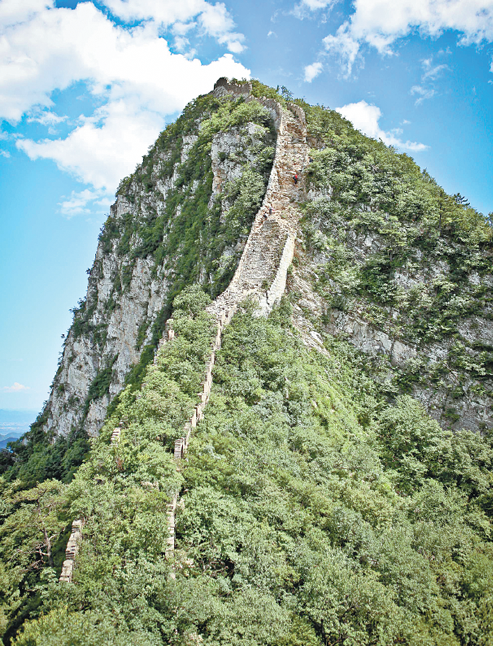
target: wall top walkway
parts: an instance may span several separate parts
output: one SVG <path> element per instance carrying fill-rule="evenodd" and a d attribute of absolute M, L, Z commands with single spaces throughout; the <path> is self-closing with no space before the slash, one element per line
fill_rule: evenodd
<path fill-rule="evenodd" d="M 247 297 L 252 296 L 257 299 L 262 314 L 268 314 L 276 302 L 280 300 L 285 288 L 288 268 L 292 260 L 299 221 L 301 214 L 296 205 L 303 197 L 303 170 L 308 164 L 308 150 L 305 113 L 300 106 L 290 103 L 287 110 L 283 109 L 280 103 L 270 98 L 256 98 L 250 96 L 251 84 L 239 85 L 222 78 L 216 84 L 213 92 L 221 95 L 246 96 L 246 100 L 256 100 L 270 110 L 276 126 L 277 136 L 275 156 L 263 202 L 256 216 L 236 272 L 228 288 L 207 309 L 217 315 L 234 307 Z M 298 175 L 297 182 L 293 180 Z"/>

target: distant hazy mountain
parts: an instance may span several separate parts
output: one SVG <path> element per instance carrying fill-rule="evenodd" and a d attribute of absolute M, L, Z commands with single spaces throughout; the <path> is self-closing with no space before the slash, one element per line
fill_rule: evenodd
<path fill-rule="evenodd" d="M 8 443 L 16 440 L 29 430 L 30 426 L 37 416 L 37 411 L 29 410 L 10 410 L 0 409 L 0 449 L 6 447 Z"/>

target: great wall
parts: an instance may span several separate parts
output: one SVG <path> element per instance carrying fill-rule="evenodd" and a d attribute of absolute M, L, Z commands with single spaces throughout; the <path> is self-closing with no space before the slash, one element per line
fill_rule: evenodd
<path fill-rule="evenodd" d="M 297 184 L 293 181 L 294 174 L 301 174 L 309 161 L 305 115 L 302 107 L 289 102 L 287 111 L 275 100 L 267 98 L 256 98 L 251 95 L 252 87 L 250 83 L 239 84 L 229 83 L 227 79 L 221 78 L 216 82 L 212 94 L 217 97 L 227 96 L 242 97 L 247 101 L 256 101 L 268 109 L 272 117 L 277 136 L 275 156 L 263 202 L 257 213 L 235 274 L 228 287 L 207 309 L 217 319 L 217 331 L 206 367 L 202 391 L 198 394 L 199 400 L 189 421 L 185 424 L 182 435 L 174 441 L 174 457 L 177 469 L 181 469 L 190 441 L 193 430 L 202 418 L 211 392 L 216 353 L 221 347 L 223 331 L 231 320 L 239 305 L 246 297 L 257 301 L 259 315 L 267 315 L 280 300 L 285 290 L 288 269 L 293 259 L 298 223 L 301 216 L 297 204 L 303 197 L 303 176 Z M 73 522 L 71 535 L 68 542 L 60 582 L 71 582 L 75 566 L 75 558 L 82 540 L 83 518 Z M 176 491 L 167 507 L 167 542 L 166 553 L 169 557 L 174 553 L 175 545 L 176 510 L 180 494 Z M 173 341 L 175 335 L 170 318 L 161 345 Z M 115 427 L 110 442 L 120 441 L 121 427 Z"/>

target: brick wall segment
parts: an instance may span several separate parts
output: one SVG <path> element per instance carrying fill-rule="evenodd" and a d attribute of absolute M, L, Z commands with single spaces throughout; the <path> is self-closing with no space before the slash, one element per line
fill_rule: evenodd
<path fill-rule="evenodd" d="M 61 582 L 72 582 L 73 573 L 75 566 L 75 558 L 80 546 L 82 538 L 82 532 L 84 523 L 82 519 L 73 521 L 72 525 L 71 534 L 67 543 L 66 551 L 61 573 L 59 580 Z"/>

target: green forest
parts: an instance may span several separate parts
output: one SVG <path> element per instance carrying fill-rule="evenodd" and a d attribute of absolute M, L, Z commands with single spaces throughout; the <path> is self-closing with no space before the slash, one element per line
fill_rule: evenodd
<path fill-rule="evenodd" d="M 480 280 L 492 270 L 492 224 L 459 196 L 449 196 L 411 158 L 362 135 L 333 110 L 296 101 L 306 112 L 312 161 L 305 175 L 306 188 L 323 196 L 302 202 L 302 241 L 289 275 L 319 258 L 310 285 L 327 306 L 323 317 L 312 321 L 324 346 L 310 349 L 293 323 L 293 311 L 303 301 L 296 289 L 290 289 L 268 317 L 259 317 L 254 300 L 246 299 L 224 331 L 214 367 L 211 398 L 178 470 L 173 455 L 173 446 L 194 409 L 217 328 L 206 307 L 228 283 L 239 257 L 219 263 L 225 249 L 247 231 L 260 204 L 274 154 L 272 128 L 266 110 L 242 99 L 213 101 L 201 96 L 161 136 L 135 174 L 121 182 L 119 193 L 132 197 L 140 186 L 154 192 L 157 173 L 171 175 L 176 159 L 163 168 L 156 155 L 166 147 L 179 157 L 183 136 L 201 120 L 200 135 L 171 195 L 168 210 L 137 222 L 108 220 L 100 237 L 109 254 L 116 246 L 131 265 L 140 254 L 153 256 L 156 266 L 174 257 L 169 303 L 147 352 L 112 405 L 99 436 L 91 439 L 78 429 L 66 437 L 47 437 L 42 431 L 43 413 L 26 437 L 0 454 L 0 633 L 6 646 L 198 646 L 394 646 L 491 646 L 493 642 L 493 433 L 486 425 L 478 432 L 453 428 L 454 409 L 439 424 L 412 395 L 414 383 L 431 389 L 453 369 L 463 379 L 474 379 L 479 395 L 489 395 L 493 347 L 476 345 L 459 333 L 459 322 L 474 315 L 492 321 L 491 293 Z M 359 308 L 375 324 L 424 350 L 430 342 L 447 342 L 448 354 L 439 365 L 429 366 L 421 357 L 400 369 L 389 368 L 355 348 L 344 336 L 330 334 L 325 323 L 331 313 Z M 215 133 L 254 123 L 261 129 L 263 145 L 254 145 L 255 163 L 210 208 L 211 170 L 207 156 Z M 395 282 L 396 272 L 447 262 L 447 278 L 406 292 Z M 58 581 L 74 519 L 85 521 L 72 584 Z M 178 492 L 175 551 L 167 554 L 167 506 Z M 354 251 L 354 235 L 379 235 L 382 247 L 363 258 Z M 73 310 L 76 333 L 93 334 L 84 303 Z M 285 106 L 290 92 L 268 88 L 254 81 L 253 95 L 273 97 Z M 175 338 L 155 348 L 171 313 Z M 93 399 L 106 392 L 111 365 L 92 389 Z M 194 252 L 198 231 L 207 241 L 199 258 Z M 115 427 L 123 429 L 118 443 L 109 442 Z M 226 217 L 220 214 L 223 202 L 231 205 Z M 200 284 L 201 267 L 210 278 Z"/>
<path fill-rule="evenodd" d="M 188 461 L 178 475 L 169 448 L 192 406 L 215 326 L 203 309 L 208 297 L 191 288 L 175 304 L 176 341 L 163 346 L 156 364 L 149 368 L 140 399 L 129 390 L 93 445 L 88 458 L 69 484 L 49 479 L 26 491 L 19 482 L 3 483 L 4 521 L 1 531 L 4 623 L 30 617 L 13 643 L 20 645 L 83 644 L 206 644 L 489 644 L 492 638 L 493 568 L 491 535 L 493 447 L 490 436 L 443 431 L 410 396 L 401 396 L 391 405 L 372 380 L 364 376 L 349 346 L 327 339 L 327 355 L 306 349 L 290 324 L 290 303 L 286 300 L 268 319 L 252 317 L 254 305 L 246 305 L 226 330 L 218 356 L 212 398 L 192 443 Z M 58 585 L 57 576 L 71 518 L 87 518 L 74 584 Z M 177 548 L 173 559 L 165 559 L 165 503 L 178 487 L 184 492 L 177 520 Z M 120 419 L 126 422 L 119 445 L 109 445 L 109 435 Z M 52 553 L 47 554 L 44 531 L 51 537 Z"/>

